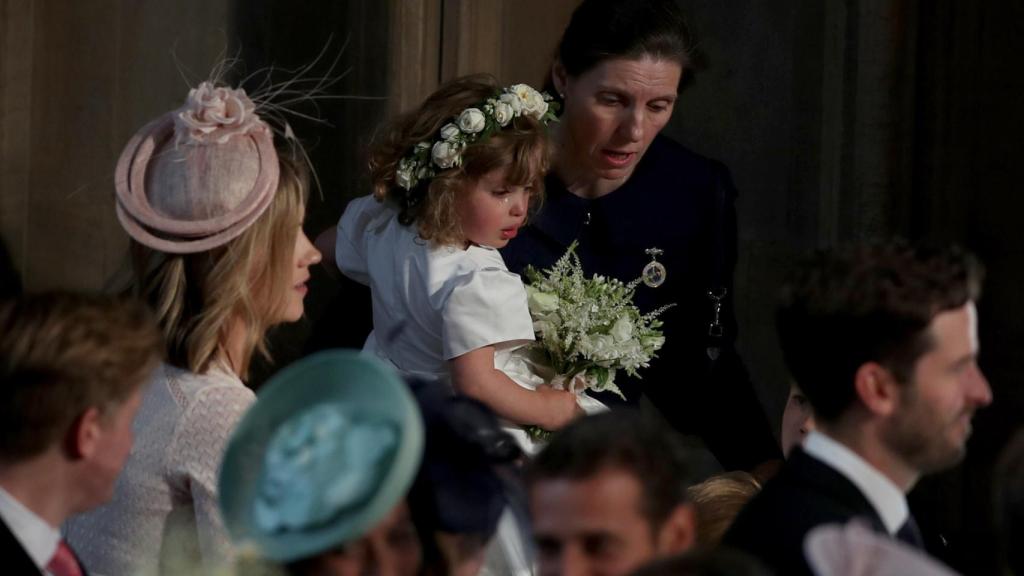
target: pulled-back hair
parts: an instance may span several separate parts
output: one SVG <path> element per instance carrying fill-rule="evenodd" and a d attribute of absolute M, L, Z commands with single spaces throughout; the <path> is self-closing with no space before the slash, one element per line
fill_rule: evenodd
<path fill-rule="evenodd" d="M 97 408 L 103 414 L 128 399 L 147 379 L 162 354 L 162 338 L 152 315 L 142 303 L 108 296 L 56 293 L 26 295 L 0 304 L 0 461 L 14 463 L 33 457 L 61 440 L 75 420 L 90 408 Z"/>
<path fill-rule="evenodd" d="M 530 488 L 545 480 L 562 479 L 573 481 L 583 481 L 607 470 L 623 471 L 635 477 L 641 488 L 640 512 L 654 531 L 658 530 L 678 506 L 688 501 L 687 490 L 694 472 L 689 452 L 675 432 L 656 419 L 645 419 L 636 411 L 624 409 L 577 419 L 554 435 L 550 442 L 526 467 L 526 484 Z"/>
<path fill-rule="evenodd" d="M 692 486 L 687 490 L 690 501 L 694 504 L 697 517 L 697 544 L 703 547 L 716 547 L 741 510 L 761 489 L 761 484 L 756 477 L 745 471 L 731 471 L 711 477 L 698 484 Z"/>
<path fill-rule="evenodd" d="M 396 172 L 400 162 L 418 143 L 426 142 L 431 144 L 438 139 L 441 128 L 467 108 L 478 106 L 498 94 L 499 88 L 493 77 L 486 75 L 473 75 L 456 79 L 442 86 L 414 111 L 402 115 L 384 128 L 371 146 L 369 165 L 375 198 L 393 204 L 399 211 L 399 222 L 407 226 L 416 224 L 420 237 L 440 245 L 461 243 L 464 237 L 456 211 L 456 198 L 477 180 L 495 169 L 508 168 L 507 180 L 510 185 L 532 186 L 531 207 L 535 209 L 543 194 L 543 178 L 550 165 L 550 146 L 544 124 L 527 115 L 520 115 L 494 134 L 468 145 L 462 153 L 462 165 L 438 172 L 433 178 L 420 180 L 412 190 L 405 190 L 396 183 Z"/>
<path fill-rule="evenodd" d="M 777 312 L 777 328 L 784 359 L 797 384 L 813 407 L 815 418 L 827 422 L 837 420 L 855 400 L 854 378 L 859 367 L 868 362 L 876 362 L 890 370 L 899 382 L 910 383 L 917 360 L 935 345 L 928 325 L 941 312 L 955 309 L 980 297 L 983 269 L 974 257 L 958 248 L 939 249 L 894 241 L 818 252 L 804 262 L 784 287 Z"/>
<path fill-rule="evenodd" d="M 606 60 L 618 58 L 639 59 L 645 56 L 678 62 L 685 71 L 691 64 L 693 41 L 687 24 L 675 0 L 584 0 L 574 11 L 558 47 L 558 60 L 570 76 L 579 76 Z"/>
<path fill-rule="evenodd" d="M 134 289 L 154 310 L 166 338 L 168 363 L 195 373 L 205 373 L 224 351 L 223 347 L 234 320 L 240 320 L 244 328 L 244 342 L 238 368 L 240 378 L 246 378 L 252 356 L 255 351 L 270 359 L 265 340 L 266 332 L 279 316 L 285 305 L 293 261 L 296 234 L 301 222 L 307 187 L 307 175 L 303 165 L 283 151 L 279 150 L 280 175 L 277 191 L 265 212 L 239 236 L 222 246 L 203 252 L 191 254 L 171 254 L 152 249 L 132 240 Z"/>

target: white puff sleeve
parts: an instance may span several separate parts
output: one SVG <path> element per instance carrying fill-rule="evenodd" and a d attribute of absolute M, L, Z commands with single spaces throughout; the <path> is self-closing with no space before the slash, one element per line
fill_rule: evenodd
<path fill-rule="evenodd" d="M 345 275 L 362 284 L 370 284 L 367 259 L 369 232 L 382 221 L 390 218 L 392 210 L 377 200 L 371 194 L 350 201 L 338 223 L 335 256 L 337 266 Z"/>
<path fill-rule="evenodd" d="M 535 340 L 532 322 L 528 307 L 526 291 L 519 276 L 501 268 L 495 267 L 486 267 L 475 270 L 458 279 L 445 303 L 442 312 L 443 324 L 442 329 L 443 351 L 445 359 L 451 359 L 482 347 L 492 345 L 513 346 Z"/>

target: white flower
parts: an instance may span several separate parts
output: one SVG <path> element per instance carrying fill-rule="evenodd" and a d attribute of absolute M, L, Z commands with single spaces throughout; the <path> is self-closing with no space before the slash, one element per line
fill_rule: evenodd
<path fill-rule="evenodd" d="M 468 108 L 461 113 L 457 119 L 458 127 L 464 132 L 468 134 L 474 134 L 483 130 L 486 125 L 486 118 L 483 113 L 477 108 Z"/>
<path fill-rule="evenodd" d="M 513 112 L 513 117 L 520 115 L 523 107 L 523 102 L 517 95 L 509 93 L 504 93 L 499 96 L 499 103 L 504 103 L 511 107 Z"/>
<path fill-rule="evenodd" d="M 611 334 L 615 341 L 620 343 L 625 342 L 632 338 L 633 330 L 633 325 L 628 316 L 622 316 L 616 321 L 611 330 Z"/>
<path fill-rule="evenodd" d="M 550 312 L 558 309 L 559 301 L 557 294 L 545 292 L 538 290 L 532 286 L 527 286 L 528 304 L 531 313 L 541 313 Z"/>
<path fill-rule="evenodd" d="M 407 190 L 411 190 L 416 184 L 416 178 L 413 171 L 414 165 L 412 163 L 402 160 L 396 172 L 396 183 L 401 187 Z"/>
<path fill-rule="evenodd" d="M 494 106 L 494 117 L 498 124 L 503 127 L 507 125 L 515 116 L 513 108 L 506 102 L 496 102 Z"/>
<path fill-rule="evenodd" d="M 175 115 L 175 127 L 177 141 L 194 144 L 224 143 L 233 136 L 247 133 L 256 129 L 267 129 L 255 112 L 255 105 L 248 97 L 243 89 L 234 89 L 223 87 L 215 87 L 209 82 L 204 82 L 190 91 L 185 104 Z"/>
<path fill-rule="evenodd" d="M 454 124 L 450 123 L 442 127 L 440 131 L 440 135 L 443 140 L 450 141 L 454 141 L 461 133 L 458 126 Z"/>
<path fill-rule="evenodd" d="M 663 336 L 657 335 L 649 336 L 642 339 L 641 343 L 644 348 L 654 351 L 658 350 L 664 345 L 665 339 Z"/>
<path fill-rule="evenodd" d="M 509 91 L 517 96 L 522 103 L 522 113 L 533 117 L 539 121 L 547 111 L 549 105 L 544 99 L 542 94 L 526 84 L 518 84 L 510 87 Z"/>
<path fill-rule="evenodd" d="M 438 141 L 433 146 L 431 152 L 431 156 L 434 163 L 439 167 L 443 169 L 447 169 L 459 165 L 461 159 L 460 155 L 461 151 L 459 146 L 453 143 L 445 141 Z"/>

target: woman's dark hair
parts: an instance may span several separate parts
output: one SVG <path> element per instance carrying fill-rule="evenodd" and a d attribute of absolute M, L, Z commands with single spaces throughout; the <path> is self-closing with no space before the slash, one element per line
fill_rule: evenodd
<path fill-rule="evenodd" d="M 685 71 L 692 63 L 693 44 L 689 28 L 675 0 L 584 0 L 575 10 L 559 44 L 557 58 L 570 76 L 579 76 L 606 60 L 616 58 L 636 59 L 646 56 L 677 61 Z"/>

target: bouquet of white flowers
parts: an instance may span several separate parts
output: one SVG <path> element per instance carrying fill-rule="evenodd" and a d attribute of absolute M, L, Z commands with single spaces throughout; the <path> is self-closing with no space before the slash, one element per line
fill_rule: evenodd
<path fill-rule="evenodd" d="M 632 300 L 640 279 L 627 283 L 597 275 L 587 278 L 584 274 L 573 243 L 555 265 L 542 273 L 532 268 L 526 269 L 528 303 L 538 340 L 522 350 L 536 370 L 556 375 L 551 380 L 552 386 L 580 392 L 588 390 L 596 392 L 610 391 L 623 396 L 615 382 L 616 371 L 621 370 L 632 376 L 638 376 L 638 369 L 645 367 L 664 343 L 659 316 L 670 306 L 663 307 L 642 315 Z"/>

